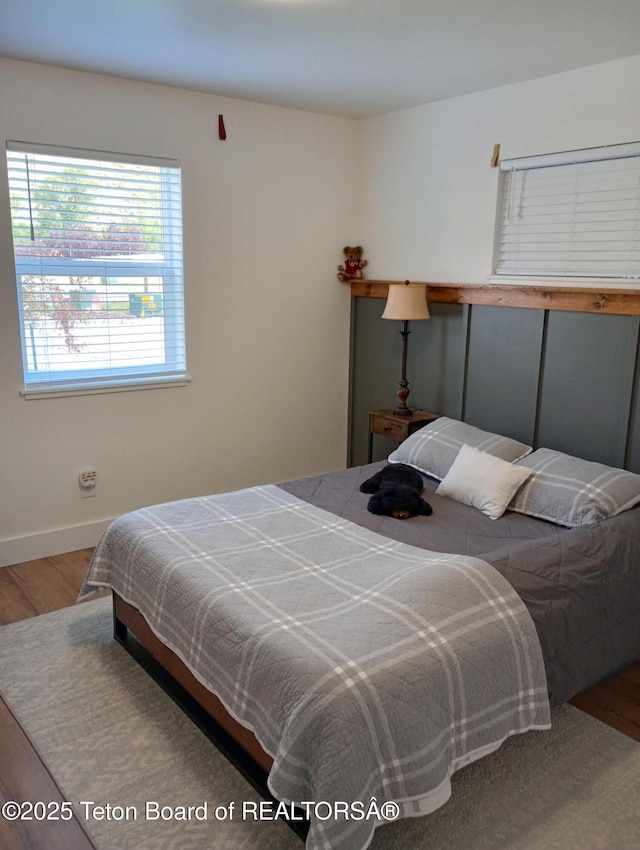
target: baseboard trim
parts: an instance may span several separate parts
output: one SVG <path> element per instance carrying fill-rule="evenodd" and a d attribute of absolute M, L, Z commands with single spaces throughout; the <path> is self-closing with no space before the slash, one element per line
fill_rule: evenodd
<path fill-rule="evenodd" d="M 0 567 L 7 566 L 49 556 L 56 555 L 89 547 L 96 545 L 102 534 L 114 519 L 106 519 L 94 522 L 71 527 L 63 528 L 10 539 L 0 540 Z"/>

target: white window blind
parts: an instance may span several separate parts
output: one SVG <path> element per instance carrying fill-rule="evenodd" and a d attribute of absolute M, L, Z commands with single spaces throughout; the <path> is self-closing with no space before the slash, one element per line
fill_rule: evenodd
<path fill-rule="evenodd" d="M 7 160 L 22 347 L 25 393 L 97 390 L 186 380 L 183 302 L 183 276 L 180 165 L 174 161 L 72 150 L 8 141 Z"/>
<path fill-rule="evenodd" d="M 506 276 L 533 276 L 640 279 L 640 142 L 563 153 L 501 161 L 502 187 L 496 246 L 495 274 Z"/>

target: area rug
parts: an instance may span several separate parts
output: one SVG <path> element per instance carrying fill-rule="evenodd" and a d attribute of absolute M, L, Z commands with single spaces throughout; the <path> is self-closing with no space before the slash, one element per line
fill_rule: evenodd
<path fill-rule="evenodd" d="M 304 845 L 281 820 L 271 820 L 268 808 L 260 815 L 258 795 L 162 690 L 112 638 L 110 599 L 101 599 L 0 628 L 0 691 L 98 850 L 301 850 Z M 640 848 L 640 745 L 568 705 L 554 711 L 552 731 L 530 733 L 510 739 L 495 753 L 455 774 L 451 800 L 430 816 L 389 823 L 377 829 L 370 850 L 594 850 Z"/>

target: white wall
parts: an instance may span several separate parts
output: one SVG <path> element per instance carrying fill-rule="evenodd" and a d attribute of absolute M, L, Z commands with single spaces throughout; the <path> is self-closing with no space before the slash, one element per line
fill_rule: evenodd
<path fill-rule="evenodd" d="M 357 186 L 358 148 L 357 125 L 350 121 L 159 86 L 0 59 L 0 138 L 172 157 L 182 162 L 188 371 L 193 379 L 187 387 L 27 401 L 20 396 L 21 364 L 5 168 L 0 173 L 0 565 L 92 545 L 107 521 L 124 512 L 147 504 L 296 477 L 345 466 L 347 433 L 349 289 L 335 280 L 343 244 L 359 239 Z M 81 469 L 98 470 L 97 496 L 81 500 L 76 476 Z M 223 113 L 229 138 L 223 143 L 217 138 L 217 113 Z"/>
<path fill-rule="evenodd" d="M 29 401 L 20 397 L 21 373 L 6 177 L 0 173 L 0 565 L 93 544 L 107 520 L 144 504 L 291 478 L 345 465 L 347 424 L 349 293 L 334 277 L 342 246 L 356 240 L 365 246 L 369 278 L 483 282 L 491 272 L 498 171 L 488 167 L 494 143 L 500 143 L 503 157 L 519 156 L 640 139 L 640 56 L 376 117 L 359 123 L 181 90 L 0 59 L 0 138 L 166 156 L 182 160 L 188 367 L 193 380 L 187 388 Z M 99 481 L 96 498 L 80 500 L 76 474 L 85 467 L 98 470 Z M 217 140 L 217 114 L 224 113 L 229 140 Z"/>
<path fill-rule="evenodd" d="M 494 144 L 501 143 L 501 156 L 507 158 L 640 140 L 640 55 L 631 58 L 380 116 L 363 122 L 360 127 L 363 156 L 363 239 L 369 259 L 368 277 L 378 279 L 455 282 L 484 282 L 491 273 L 499 170 L 489 167 Z"/>

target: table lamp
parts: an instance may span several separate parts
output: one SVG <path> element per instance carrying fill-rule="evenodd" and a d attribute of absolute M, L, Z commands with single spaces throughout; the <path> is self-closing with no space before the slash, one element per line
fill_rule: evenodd
<path fill-rule="evenodd" d="M 422 320 L 430 318 L 426 298 L 426 284 L 412 284 L 407 280 L 402 284 L 390 284 L 388 295 L 382 318 L 402 321 L 402 329 L 400 333 L 403 341 L 402 364 L 402 375 L 397 393 L 399 403 L 393 413 L 398 416 L 411 416 L 414 412 L 405 404 L 410 393 L 406 374 L 408 329 L 409 320 Z"/>

